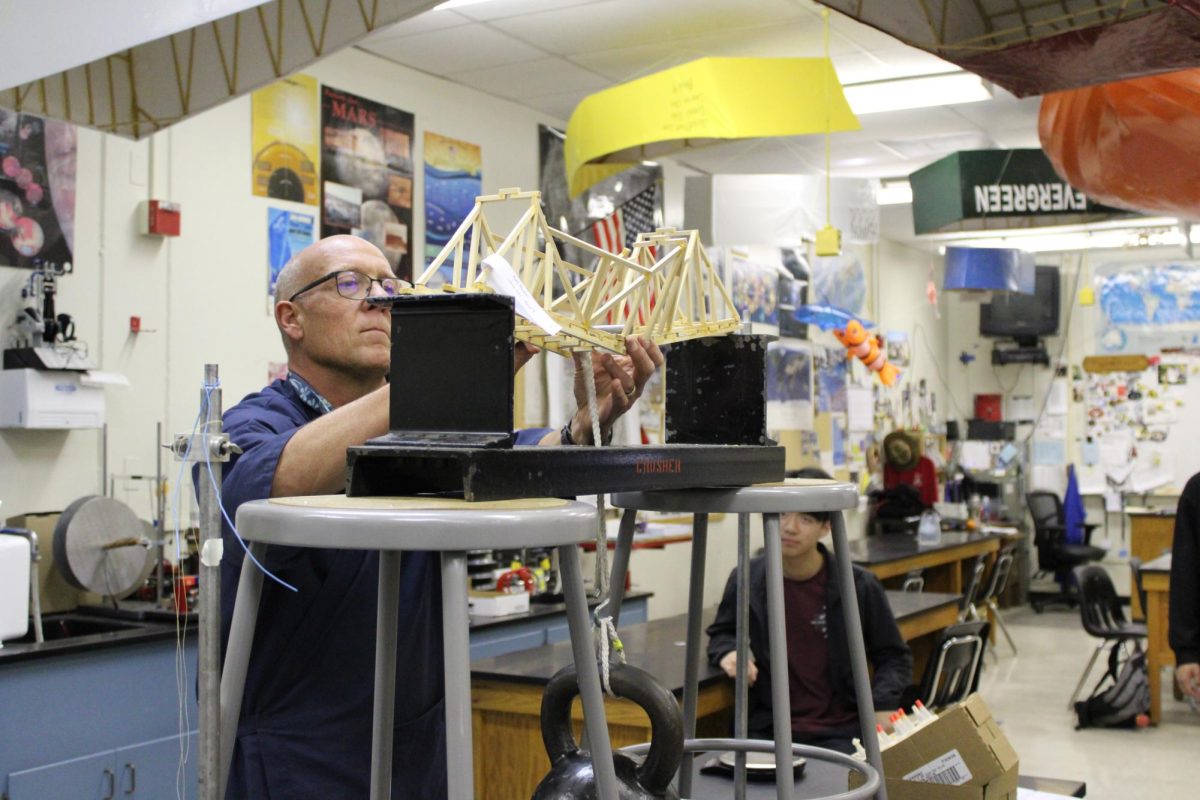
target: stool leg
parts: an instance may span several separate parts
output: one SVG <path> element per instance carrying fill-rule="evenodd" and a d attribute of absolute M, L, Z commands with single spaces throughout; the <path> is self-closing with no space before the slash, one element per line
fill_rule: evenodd
<path fill-rule="evenodd" d="M 617 785 L 611 745 L 604 710 L 604 702 L 592 642 L 592 633 L 583 583 L 578 551 L 574 544 L 558 547 L 572 648 L 583 708 L 585 730 L 590 746 L 596 783 L 598 800 L 617 800 Z"/>
<path fill-rule="evenodd" d="M 736 656 L 734 732 L 735 738 L 741 740 L 748 739 L 748 687 L 747 674 L 749 658 L 749 514 L 738 514 L 736 601 Z M 744 752 L 737 751 L 735 755 L 735 771 L 734 800 L 746 800 L 746 760 Z"/>
<path fill-rule="evenodd" d="M 394 719 L 395 674 L 397 655 L 397 636 L 401 551 L 379 551 L 376 645 L 370 795 L 371 800 L 390 800 L 392 775 Z"/>
<path fill-rule="evenodd" d="M 701 641 L 708 514 L 694 514 L 691 571 L 689 589 L 683 706 L 684 739 L 694 739 L 696 734 L 697 698 L 700 666 L 704 656 Z M 681 761 L 678 782 L 680 798 L 687 798 L 691 796 L 694 753 L 685 752 Z"/>
<path fill-rule="evenodd" d="M 244 685 L 255 631 L 263 578 L 263 574 L 247 556 L 243 562 L 236 595 L 231 627 L 221 679 L 220 696 L 220 732 L 219 797 L 225 797 L 234 749 L 244 690 Z M 268 545 L 250 541 L 249 552 L 261 563 Z"/>
<path fill-rule="evenodd" d="M 831 524 L 838 581 L 842 597 L 843 615 L 850 655 L 852 672 L 862 733 L 862 741 L 867 754 L 867 760 L 883 777 L 884 773 L 875 726 L 873 700 L 860 619 L 857 596 L 853 576 L 853 568 L 842 512 L 836 511 L 831 513 Z M 886 788 L 882 782 L 876 797 L 880 800 L 886 800 Z"/>
<path fill-rule="evenodd" d="M 630 558 L 636 519 L 636 509 L 626 509 L 622 516 L 609 581 L 609 602 L 606 610 L 612 616 L 614 626 L 619 625 L 620 610 L 623 600 L 625 583 Z"/>
<path fill-rule="evenodd" d="M 762 514 L 767 575 L 768 626 L 772 684 L 772 711 L 775 745 L 777 797 L 781 800 L 791 800 L 794 793 L 794 771 L 792 765 L 792 738 L 787 643 L 779 513 Z"/>
<path fill-rule="evenodd" d="M 443 622 L 444 638 L 445 701 L 447 748 L 448 800 L 474 800 L 469 635 L 467 594 L 468 580 L 465 552 L 443 552 L 441 557 L 442 569 Z"/>

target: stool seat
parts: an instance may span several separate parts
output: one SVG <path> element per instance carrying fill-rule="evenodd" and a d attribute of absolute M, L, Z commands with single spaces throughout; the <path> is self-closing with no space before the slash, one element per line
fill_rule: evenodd
<path fill-rule="evenodd" d="M 470 685 L 467 554 L 470 549 L 546 547 L 557 548 L 572 647 L 588 736 L 591 743 L 599 799 L 617 800 L 617 784 L 576 543 L 591 541 L 597 528 L 597 508 L 574 501 L 546 498 L 476 502 L 437 497 L 353 497 L 330 495 L 277 498 L 245 502 L 237 510 L 237 526 L 250 545 L 242 564 L 221 683 L 219 747 L 221 762 L 218 795 L 224 796 L 233 757 L 246 675 L 253 645 L 264 576 L 257 566 L 272 545 L 379 551 L 370 791 L 370 800 L 391 798 L 398 631 L 400 616 L 400 588 L 402 551 L 440 551 L 441 593 L 448 800 L 474 800 L 474 787 Z"/>
<path fill-rule="evenodd" d="M 782 482 L 759 484 L 735 488 L 715 488 L 622 492 L 611 494 L 611 503 L 616 507 L 650 511 L 684 511 L 698 513 L 776 513 L 836 511 L 856 508 L 858 501 L 858 491 L 850 484 L 829 480 L 792 478 Z"/>
<path fill-rule="evenodd" d="M 520 547 L 546 547 L 594 541 L 596 528 L 596 508 L 579 502 L 549 498 L 478 502 L 432 497 L 348 497 L 340 495 L 275 498 L 248 502 L 238 507 L 237 524 L 245 540 L 269 544 L 348 549 L 446 551 Z"/>

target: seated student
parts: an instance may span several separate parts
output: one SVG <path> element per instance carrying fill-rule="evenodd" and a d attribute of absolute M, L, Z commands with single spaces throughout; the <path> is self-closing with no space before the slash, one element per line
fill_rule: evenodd
<path fill-rule="evenodd" d="M 832 553 L 817 540 L 831 532 L 829 512 L 782 514 L 781 529 L 791 715 L 793 741 L 853 753 L 852 739 L 861 734 L 840 593 Z M 867 655 L 874 672 L 872 691 L 877 721 L 889 729 L 888 716 L 899 707 L 900 696 L 912 680 L 912 655 L 899 632 L 881 584 L 873 575 L 855 566 L 854 579 Z M 751 658 L 747 668 L 749 690 L 749 733 L 753 738 L 773 739 L 770 662 L 768 652 L 765 555 L 752 558 L 749 568 L 750 594 L 749 641 Z M 714 622 L 708 628 L 710 661 L 731 677 L 736 677 L 736 569 L 729 579 Z M 801 470 L 796 477 L 830 478 L 823 470 Z"/>

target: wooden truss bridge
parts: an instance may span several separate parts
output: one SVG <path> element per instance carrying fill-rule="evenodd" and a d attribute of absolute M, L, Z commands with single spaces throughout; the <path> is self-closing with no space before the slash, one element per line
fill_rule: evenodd
<path fill-rule="evenodd" d="M 633 246 L 616 255 L 550 226 L 542 213 L 539 192 L 505 188 L 496 195 L 481 196 L 449 242 L 414 283 L 413 294 L 446 291 L 493 291 L 482 279 L 482 261 L 494 253 L 507 260 L 529 293 L 563 329 L 552 335 L 518 315 L 515 338 L 561 354 L 596 348 L 624 353 L 624 336 L 641 335 L 661 344 L 728 333 L 740 329 L 742 322 L 720 277 L 708 257 L 697 232 L 666 228 L 639 234 Z M 513 201 L 529 203 L 516 224 L 503 236 L 497 234 L 487 220 L 487 209 Z M 562 259 L 559 247 L 568 244 L 595 258 L 592 269 Z M 437 289 L 430 284 L 449 271 L 449 278 Z"/>

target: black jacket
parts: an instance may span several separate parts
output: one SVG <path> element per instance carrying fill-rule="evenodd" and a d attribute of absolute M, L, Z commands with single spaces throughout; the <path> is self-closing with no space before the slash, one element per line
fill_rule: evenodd
<path fill-rule="evenodd" d="M 1200 473 L 1189 480 L 1179 500 L 1175 521 L 1169 596 L 1169 621 L 1168 638 L 1178 664 L 1200 663 Z"/>
<path fill-rule="evenodd" d="M 855 566 L 853 572 L 867 657 L 874 670 L 872 692 L 875 708 L 894 711 L 899 705 L 901 694 L 912 683 L 912 658 L 910 649 L 901 637 L 883 588 L 876 576 Z M 748 727 L 752 735 L 772 738 L 771 677 L 768 640 L 765 557 L 759 556 L 750 560 L 749 645 L 758 669 L 757 681 L 749 688 Z M 817 545 L 826 560 L 829 578 L 826 584 L 826 602 L 829 643 L 829 680 L 834 692 L 854 707 L 855 695 L 839 585 L 833 556 L 822 544 Z M 729 579 L 714 622 L 707 628 L 709 661 L 716 667 L 725 654 L 736 649 L 736 607 L 737 583 L 735 569 Z"/>

